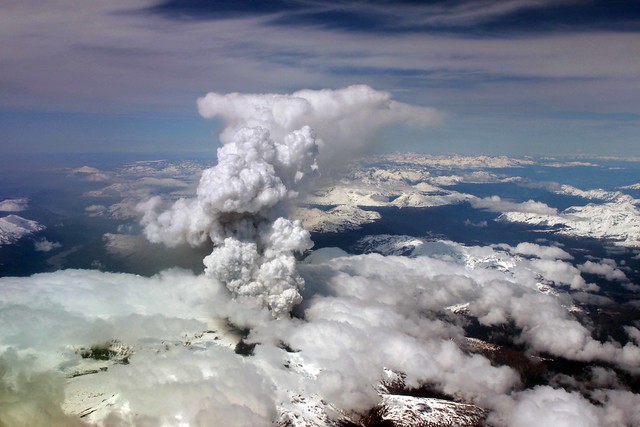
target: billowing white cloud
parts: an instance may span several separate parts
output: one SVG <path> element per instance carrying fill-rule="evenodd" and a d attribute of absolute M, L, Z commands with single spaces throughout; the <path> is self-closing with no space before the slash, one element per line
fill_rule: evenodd
<path fill-rule="evenodd" d="M 492 424 L 500 426 L 535 426 L 539 425 L 560 426 L 593 426 L 603 427 L 630 426 L 638 424 L 640 420 L 640 411 L 637 407 L 640 403 L 640 396 L 636 393 L 614 388 L 618 386 L 615 372 L 602 368 L 593 368 L 591 381 L 589 385 L 567 378 L 574 387 L 580 388 L 580 393 L 567 391 L 561 388 L 554 388 L 547 386 L 538 386 L 532 389 L 514 393 L 509 396 L 501 396 L 493 400 L 494 410 L 489 416 L 488 421 Z"/>
<path fill-rule="evenodd" d="M 595 390 L 590 397 L 595 401 L 602 405 L 602 410 L 600 416 L 600 425 L 610 427 L 626 425 L 637 425 L 640 421 L 640 395 L 632 392 L 607 388 Z"/>
<path fill-rule="evenodd" d="M 613 281 L 628 281 L 626 274 L 615 265 L 605 262 L 599 263 L 588 260 L 585 263 L 578 266 L 579 270 L 583 272 L 588 273 L 599 275 L 604 277 L 608 280 Z"/>
<path fill-rule="evenodd" d="M 65 379 L 63 375 L 57 372 L 34 369 L 34 359 L 20 357 L 15 350 L 0 352 L 0 425 L 11 426 L 41 425 L 79 427 L 87 425 L 76 416 L 67 414 L 61 409 L 64 401 L 64 391 Z"/>
<path fill-rule="evenodd" d="M 366 85 L 354 85 L 342 89 L 302 90 L 289 94 L 243 94 L 239 93 L 223 94 L 212 92 L 198 100 L 198 107 L 201 115 L 208 118 L 220 117 L 224 123 L 224 129 L 220 137 L 223 143 L 231 141 L 238 130 L 242 128 L 259 126 L 268 129 L 276 140 L 283 138 L 286 134 L 305 125 L 311 126 L 317 133 L 321 149 L 320 156 L 321 161 L 344 162 L 350 160 L 354 153 L 362 153 L 379 130 L 390 125 L 402 124 L 418 127 L 424 127 L 440 123 L 443 114 L 432 108 L 414 106 L 393 100 L 389 92 L 376 90 Z"/>
<path fill-rule="evenodd" d="M 580 274 L 580 270 L 575 267 L 571 264 L 560 260 L 544 259 L 535 259 L 531 261 L 531 266 L 541 274 L 559 284 L 569 285 L 573 289 L 581 289 L 586 287 L 586 283 Z"/>
<path fill-rule="evenodd" d="M 419 257 L 414 259 L 386 257 L 373 254 L 368 256 L 334 260 L 329 263 L 350 273 L 355 284 L 341 292 L 368 296 L 384 303 L 388 299 L 398 303 L 415 297 L 413 286 L 425 287 L 422 302 L 431 310 L 443 307 L 469 303 L 469 311 L 483 323 L 489 325 L 503 324 L 511 320 L 523 331 L 520 338 L 535 350 L 577 360 L 605 360 L 631 367 L 640 354 L 640 349 L 632 345 L 624 347 L 610 343 L 601 343 L 593 339 L 589 330 L 571 316 L 564 305 L 570 302 L 565 299 L 539 293 L 536 288 L 539 272 L 528 264 L 519 267 L 512 263 L 513 276 L 497 273 L 490 264 L 486 270 L 478 263 L 472 279 L 464 273 L 471 265 L 457 262 L 447 262 L 425 257 Z M 547 274 L 559 281 L 571 284 L 579 281 L 571 270 L 559 265 L 558 270 Z M 386 290 L 387 283 L 394 283 L 393 294 Z M 407 284 L 407 295 L 403 291 L 403 283 Z M 408 285 L 415 281 L 418 285 Z M 347 276 L 340 276 L 343 281 Z M 541 262 L 546 260 L 531 260 Z"/>
<path fill-rule="evenodd" d="M 596 427 L 601 425 L 598 416 L 598 410 L 578 393 L 571 393 L 561 389 L 556 389 L 546 386 L 540 386 L 533 389 L 518 393 L 513 401 L 503 402 L 511 408 L 505 410 L 507 413 L 505 419 L 500 420 L 499 424 L 514 427 L 528 427 L 536 425 L 542 425 L 562 427 L 569 427 L 578 425 L 586 427 Z"/>
<path fill-rule="evenodd" d="M 510 252 L 516 254 L 535 257 L 545 259 L 561 259 L 570 260 L 574 258 L 567 252 L 556 246 L 542 246 L 534 243 L 526 242 L 522 242 L 513 247 L 507 247 Z"/>

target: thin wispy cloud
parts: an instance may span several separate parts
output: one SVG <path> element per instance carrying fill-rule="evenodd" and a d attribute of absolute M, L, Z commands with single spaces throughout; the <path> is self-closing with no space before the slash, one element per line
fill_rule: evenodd
<path fill-rule="evenodd" d="M 318 1 L 299 1 L 310 8 L 297 13 L 334 14 L 356 14 L 365 15 L 374 20 L 380 25 L 397 29 L 414 29 L 423 27 L 456 26 L 470 25 L 488 22 L 513 14 L 525 11 L 548 8 L 556 8 L 571 5 L 579 4 L 581 0 L 485 0 L 475 1 L 454 0 L 428 3 L 377 1 L 379 2 L 361 1 L 340 1 L 336 2 Z"/>
<path fill-rule="evenodd" d="M 4 41 L 0 57 L 0 109 L 7 111 L 43 111 L 117 113 L 147 112 L 195 115 L 194 99 L 209 91 L 267 92 L 280 91 L 290 92 L 304 88 L 335 87 L 364 83 L 397 94 L 402 100 L 449 111 L 464 126 L 478 126 L 481 132 L 491 128 L 480 123 L 501 115 L 511 115 L 505 126 L 506 139 L 526 120 L 545 119 L 552 113 L 580 112 L 590 114 L 614 128 L 622 138 L 635 130 L 618 126 L 616 116 L 640 113 L 640 93 L 632 88 L 640 86 L 640 35 L 631 14 L 619 28 L 597 25 L 570 25 L 576 18 L 603 7 L 599 2 L 579 5 L 572 1 L 439 2 L 434 4 L 367 2 L 284 2 L 258 9 L 245 4 L 231 5 L 203 2 L 113 2 L 70 7 L 65 0 L 43 4 L 17 2 L 6 5 L 0 18 L 0 35 Z M 536 23 L 544 26 L 547 9 L 566 20 L 556 23 L 549 19 L 547 31 L 527 31 Z M 565 118 L 567 133 L 579 135 L 587 130 Z M 526 20 L 522 14 L 534 12 L 542 15 Z M 549 124 L 535 127 L 552 132 Z M 607 23 L 611 15 L 601 14 Z M 403 31 L 389 30 L 394 25 Z"/>

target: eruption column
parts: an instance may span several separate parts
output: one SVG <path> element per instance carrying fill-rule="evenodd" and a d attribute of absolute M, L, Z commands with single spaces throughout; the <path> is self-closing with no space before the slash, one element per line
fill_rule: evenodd
<path fill-rule="evenodd" d="M 140 205 L 146 237 L 153 242 L 161 242 L 171 246 L 187 243 L 193 246 L 203 245 L 209 238 L 214 244 L 213 252 L 204 259 L 205 274 L 224 283 L 236 298 L 268 307 L 276 317 L 280 317 L 302 300 L 299 291 L 305 283 L 296 271 L 294 254 L 313 247 L 309 233 L 302 228 L 301 222 L 286 219 L 288 203 L 309 185 L 310 179 L 318 173 L 318 160 L 335 165 L 365 151 L 367 145 L 380 128 L 399 123 L 424 126 L 438 122 L 441 116 L 435 109 L 413 106 L 393 101 L 389 92 L 377 91 L 363 84 L 336 90 L 301 90 L 290 95 L 274 94 L 224 94 L 210 93 L 197 101 L 200 112 L 206 118 L 223 118 L 224 128 L 220 138 L 224 145 L 218 150 L 218 165 L 203 172 L 195 199 L 179 199 L 168 209 L 160 213 L 161 199 L 153 198 Z M 310 126 L 320 132 L 322 139 L 317 138 Z M 317 157 L 322 146 L 322 158 Z"/>
<path fill-rule="evenodd" d="M 232 141 L 218 149 L 218 165 L 203 172 L 197 191 L 197 198 L 190 200 L 180 199 L 167 211 L 157 215 L 158 199 L 152 199 L 143 206 L 145 213 L 143 220 L 147 237 L 152 241 L 173 245 L 186 242 L 196 246 L 209 238 L 214 244 L 213 252 L 204 259 L 205 274 L 224 283 L 235 297 L 268 307 L 276 318 L 287 313 L 302 300 L 299 291 L 304 285 L 304 280 L 296 273 L 294 253 L 310 249 L 313 244 L 308 233 L 298 221 L 291 221 L 279 215 L 286 212 L 285 203 L 298 195 L 298 189 L 311 177 L 317 173 L 316 155 L 318 151 L 313 131 L 307 126 L 289 133 L 279 142 L 274 141 L 263 127 L 239 128 Z"/>

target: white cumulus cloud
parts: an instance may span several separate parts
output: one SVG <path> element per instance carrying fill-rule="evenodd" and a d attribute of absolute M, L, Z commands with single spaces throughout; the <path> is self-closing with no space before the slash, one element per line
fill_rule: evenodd
<path fill-rule="evenodd" d="M 610 264 L 605 262 L 599 263 L 588 260 L 583 264 L 579 265 L 578 267 L 582 272 L 594 274 L 605 277 L 607 280 L 614 281 L 628 281 L 626 274 L 615 265 Z"/>
<path fill-rule="evenodd" d="M 35 250 L 41 252 L 49 252 L 62 246 L 61 243 L 57 242 L 52 242 L 48 240 L 45 238 L 42 239 L 35 242 L 34 243 Z"/>
<path fill-rule="evenodd" d="M 27 208 L 29 200 L 26 198 L 17 198 L 15 199 L 7 199 L 0 201 L 0 212 L 19 212 L 23 211 Z"/>

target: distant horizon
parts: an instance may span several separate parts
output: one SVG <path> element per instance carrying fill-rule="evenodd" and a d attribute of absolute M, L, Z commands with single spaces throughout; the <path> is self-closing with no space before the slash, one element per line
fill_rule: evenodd
<path fill-rule="evenodd" d="M 49 151 L 4 153 L 4 160 L 11 161 L 11 158 L 38 158 L 55 157 L 63 161 L 70 158 L 85 158 L 89 160 L 93 157 L 98 158 L 110 158 L 115 161 L 122 160 L 126 156 L 140 158 L 134 161 L 191 160 L 198 160 L 206 158 L 216 159 L 216 150 L 220 145 L 211 150 L 193 150 L 177 151 L 159 150 L 137 151 L 83 151 L 71 152 Z M 561 159 L 615 161 L 634 163 L 640 162 L 640 155 L 627 156 L 606 154 L 567 154 L 545 155 L 487 153 L 437 152 L 410 150 L 401 151 L 371 152 L 354 158 L 353 162 L 357 162 L 370 157 L 385 156 L 395 154 L 404 154 L 409 155 L 414 154 L 435 157 L 444 157 L 457 156 L 469 158 L 488 157 L 496 158 L 501 157 L 516 159 L 548 160 Z"/>

